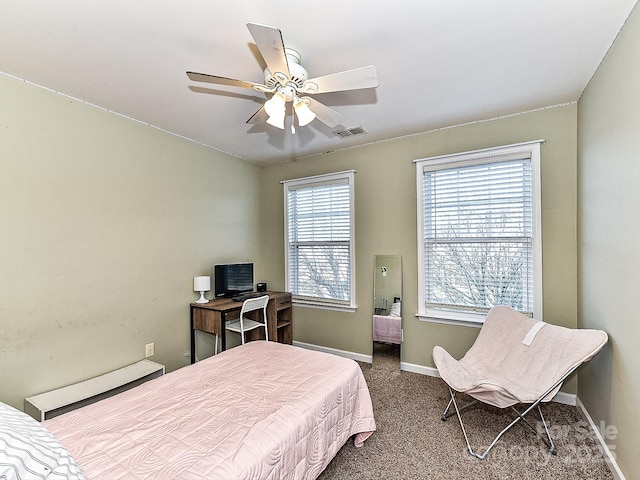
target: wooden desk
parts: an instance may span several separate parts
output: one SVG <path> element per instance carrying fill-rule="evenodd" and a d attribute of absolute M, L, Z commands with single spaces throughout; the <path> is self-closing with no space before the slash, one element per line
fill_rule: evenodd
<path fill-rule="evenodd" d="M 228 298 L 213 299 L 207 303 L 190 303 L 191 356 L 191 363 L 195 363 L 195 331 L 201 331 L 219 335 L 221 342 L 221 351 L 226 350 L 226 338 L 224 324 L 228 319 L 238 318 L 243 302 L 235 302 Z M 269 291 L 264 293 L 270 297 L 267 307 L 267 323 L 270 341 L 292 344 L 292 297 L 290 292 L 277 292 Z"/>

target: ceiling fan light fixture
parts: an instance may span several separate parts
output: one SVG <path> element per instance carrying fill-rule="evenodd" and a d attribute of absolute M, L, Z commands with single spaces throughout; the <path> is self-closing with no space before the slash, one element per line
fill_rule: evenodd
<path fill-rule="evenodd" d="M 267 100 L 264 105 L 264 109 L 268 116 L 267 123 L 271 125 L 284 130 L 284 121 L 286 113 L 286 95 L 281 90 L 273 94 L 271 99 Z"/>
<path fill-rule="evenodd" d="M 305 126 L 307 125 L 316 118 L 316 114 L 310 109 L 308 103 L 304 100 L 300 99 L 296 97 L 296 101 L 294 105 L 294 109 L 297 117 L 299 126 Z"/>
<path fill-rule="evenodd" d="M 250 88 L 266 94 L 273 94 L 246 123 L 252 124 L 262 122 L 266 116 L 268 124 L 284 130 L 284 121 L 288 111 L 286 103 L 292 102 L 292 120 L 290 124 L 293 134 L 295 121 L 293 117 L 297 116 L 299 125 L 304 126 L 316 119 L 331 129 L 341 125 L 343 116 L 317 100 L 310 103 L 311 98 L 297 95 L 307 95 L 373 88 L 378 86 L 376 67 L 372 65 L 316 77 L 309 79 L 309 74 L 301 64 L 301 55 L 295 50 L 285 47 L 281 30 L 275 27 L 249 22 L 247 26 L 264 63 L 264 84 L 260 84 L 216 75 L 188 71 L 187 76 L 193 81 L 243 88 Z M 357 134 L 349 131 L 347 135 Z M 343 137 L 339 131 L 337 135 Z"/>
<path fill-rule="evenodd" d="M 284 130 L 285 111 L 284 110 L 280 113 L 276 113 L 273 115 L 269 116 L 269 118 L 265 122 L 269 124 L 280 129 Z"/>
<path fill-rule="evenodd" d="M 264 107 L 265 111 L 270 117 L 273 116 L 279 117 L 281 112 L 283 117 L 284 117 L 286 99 L 284 94 L 281 92 L 275 92 L 272 98 L 265 102 Z"/>

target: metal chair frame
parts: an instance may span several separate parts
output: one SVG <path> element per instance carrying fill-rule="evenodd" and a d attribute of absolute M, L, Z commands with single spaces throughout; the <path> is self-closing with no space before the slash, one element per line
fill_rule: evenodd
<path fill-rule="evenodd" d="M 441 417 L 442 422 L 448 420 L 446 419 L 456 414 L 458 419 L 470 454 L 480 459 L 485 459 L 489 452 L 502 436 L 512 427 L 521 420 L 545 443 L 551 454 L 556 455 L 557 451 L 549 430 L 545 419 L 540 408 L 540 404 L 546 396 L 563 383 L 565 379 L 581 365 L 577 365 L 571 369 L 559 380 L 554 384 L 534 402 L 530 404 L 526 409 L 520 412 L 511 405 L 511 409 L 518 416 L 502 430 L 498 434 L 484 452 L 480 453 L 473 450 L 469 441 L 468 436 L 461 417 L 461 412 L 471 406 L 479 402 L 479 400 L 474 400 L 460 407 L 458 405 L 455 398 L 457 392 L 450 387 L 449 388 L 451 399 L 448 404 Z M 546 433 L 546 440 L 524 417 L 534 409 L 537 409 Z M 453 404 L 454 411 L 448 412 Z"/>

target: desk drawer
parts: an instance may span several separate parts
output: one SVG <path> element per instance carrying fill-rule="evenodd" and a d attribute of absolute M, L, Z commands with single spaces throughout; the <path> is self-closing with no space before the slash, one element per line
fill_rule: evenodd
<path fill-rule="evenodd" d="M 219 328 L 220 324 L 220 312 L 198 308 L 193 308 L 193 329 L 209 333 L 220 334 Z"/>

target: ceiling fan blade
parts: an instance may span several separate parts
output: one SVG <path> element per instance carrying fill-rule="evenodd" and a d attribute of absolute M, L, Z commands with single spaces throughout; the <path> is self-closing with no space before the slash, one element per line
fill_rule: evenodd
<path fill-rule="evenodd" d="M 309 94 L 323 93 L 357 89 L 374 88 L 378 86 L 377 72 L 374 65 L 368 66 L 314 78 L 305 81 L 302 87 L 298 88 L 298 92 Z"/>
<path fill-rule="evenodd" d="M 246 88 L 250 88 L 267 93 L 274 92 L 276 89 L 271 89 L 261 84 L 233 79 L 201 73 L 187 71 L 187 76 L 193 81 L 203 82 L 217 84 Z"/>
<path fill-rule="evenodd" d="M 247 26 L 271 74 L 284 86 L 290 77 L 290 73 L 281 31 L 277 28 L 249 22 Z"/>
<path fill-rule="evenodd" d="M 341 123 L 344 117 L 339 113 L 316 100 L 310 97 L 302 97 L 302 100 L 309 101 L 309 107 L 312 112 L 316 114 L 316 118 L 326 125 L 331 128 L 335 127 Z"/>
<path fill-rule="evenodd" d="M 246 122 L 248 124 L 258 124 L 266 122 L 266 121 L 269 117 L 265 111 L 263 106 L 249 118 Z"/>

